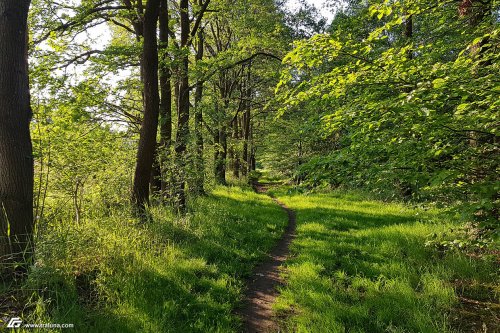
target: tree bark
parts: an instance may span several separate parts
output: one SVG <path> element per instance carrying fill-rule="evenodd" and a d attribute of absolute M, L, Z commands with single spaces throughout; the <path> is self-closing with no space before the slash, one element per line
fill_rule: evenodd
<path fill-rule="evenodd" d="M 226 185 L 226 175 L 225 177 L 226 169 L 227 145 L 227 141 L 225 121 L 225 108 L 221 111 L 217 102 L 216 101 L 215 107 L 215 111 L 218 119 L 217 122 L 217 126 L 214 132 L 214 175 L 216 183 L 222 185 Z"/>
<path fill-rule="evenodd" d="M 184 211 L 186 203 L 186 192 L 185 194 L 186 180 L 185 172 L 186 164 L 186 153 L 189 134 L 190 100 L 189 102 L 190 92 L 188 73 L 189 69 L 189 59 L 188 54 L 186 51 L 182 56 L 180 68 L 179 89 L 179 94 L 177 106 L 178 120 L 178 125 L 176 139 L 176 150 L 177 167 L 180 168 L 177 182 L 176 195 L 177 204 L 180 211 Z M 180 0 L 179 6 L 180 10 L 180 16 L 181 36 L 180 45 L 181 49 L 187 48 L 190 34 L 189 0 Z"/>
<path fill-rule="evenodd" d="M 148 0 L 145 11 L 144 18 L 143 64 L 144 92 L 144 112 L 140 135 L 136 166 L 134 178 L 133 193 L 132 200 L 139 210 L 143 211 L 145 206 L 149 204 L 149 190 L 150 178 L 155 155 L 159 112 L 158 59 L 157 39 L 156 30 L 159 13 L 160 0 Z"/>
<path fill-rule="evenodd" d="M 249 151 L 248 153 L 249 147 L 250 133 L 251 111 L 251 95 L 252 97 L 250 78 L 251 80 L 251 61 L 248 66 L 247 78 L 246 83 L 247 87 L 246 92 L 246 102 L 245 111 L 243 115 L 242 123 L 243 139 L 243 148 L 242 159 L 245 164 L 242 170 L 245 177 L 250 170 L 251 172 L 251 162 L 249 158 Z"/>
<path fill-rule="evenodd" d="M 220 140 L 220 130 L 216 129 L 213 136 L 214 148 L 214 175 L 216 182 L 216 183 L 220 184 L 221 182 L 219 169 L 220 169 Z"/>
<path fill-rule="evenodd" d="M 201 105 L 203 94 L 203 81 L 199 80 L 196 84 L 195 99 L 195 126 L 194 130 L 195 134 L 196 149 L 195 164 L 195 172 L 193 190 L 197 195 L 202 195 L 205 193 L 204 188 L 204 184 L 205 178 L 204 174 L 205 170 L 203 155 L 204 145 L 202 129 L 203 123 L 203 111 Z M 204 56 L 204 34 L 202 30 L 199 30 L 197 34 L 198 36 L 198 44 L 196 56 L 196 61 L 201 61 Z M 199 0 L 199 4 L 201 5 L 203 1 Z"/>
<path fill-rule="evenodd" d="M 166 50 L 168 47 L 169 40 L 168 33 L 168 23 L 169 19 L 168 4 L 168 0 L 161 0 L 159 24 L 159 35 L 160 43 L 159 48 L 162 59 L 159 71 L 160 87 L 161 98 L 160 103 L 160 151 L 159 155 L 161 182 L 160 187 L 161 193 L 166 194 L 168 184 L 164 174 L 165 160 L 168 155 L 169 155 L 172 137 L 172 100 L 171 77 L 171 69 L 166 65 L 167 57 Z"/>
<path fill-rule="evenodd" d="M 34 172 L 31 137 L 29 128 L 31 116 L 27 55 L 27 17 L 30 4 L 30 0 L 1 0 L 0 5 L 0 264 L 11 262 L 26 263 L 32 253 L 33 211 L 33 184 Z"/>
<path fill-rule="evenodd" d="M 160 160 L 161 148 L 159 143 L 157 143 L 154 155 L 153 162 L 152 170 L 150 178 L 150 189 L 152 194 L 155 195 L 160 195 L 161 193 L 162 175 L 161 169 L 162 171 L 162 164 Z"/>
<path fill-rule="evenodd" d="M 219 151 L 218 158 L 216 162 L 216 179 L 219 184 L 224 185 L 227 183 L 226 178 L 226 174 L 227 152 L 227 128 L 224 123 L 219 130 Z"/>
<path fill-rule="evenodd" d="M 409 15 L 406 20 L 405 25 L 405 33 L 404 35 L 405 37 L 408 41 L 410 43 L 413 37 L 413 15 Z M 407 56 L 409 60 L 412 60 L 413 58 L 413 49 L 409 49 L 407 53 Z"/>
<path fill-rule="evenodd" d="M 250 123 L 250 140 L 251 146 L 249 160 L 249 171 L 256 171 L 256 150 L 254 141 L 253 136 L 254 138 L 253 127 L 252 123 Z"/>
<path fill-rule="evenodd" d="M 233 174 L 235 178 L 239 178 L 240 176 L 240 159 L 238 150 L 239 134 L 239 119 L 237 115 L 233 122 L 233 139 L 232 154 L 231 159 L 232 157 Z"/>

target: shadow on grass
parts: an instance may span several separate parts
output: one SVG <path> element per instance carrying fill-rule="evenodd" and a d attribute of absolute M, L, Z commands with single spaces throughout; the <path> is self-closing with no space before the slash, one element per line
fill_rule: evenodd
<path fill-rule="evenodd" d="M 65 240 L 45 247 L 51 259 L 44 265 L 49 265 L 31 275 L 30 289 L 38 290 L 31 294 L 29 290 L 24 290 L 26 299 L 31 297 L 36 309 L 25 316 L 34 322 L 73 323 L 77 332 L 236 332 L 240 325 L 233 311 L 239 303 L 244 280 L 282 234 L 287 221 L 286 213 L 268 198 L 246 191 L 222 188 L 205 198 L 200 198 L 193 204 L 196 209 L 194 213 L 184 218 L 175 219 L 160 208 L 154 213 L 152 224 L 139 226 L 135 224 L 121 225 L 119 220 L 106 222 L 107 228 L 99 221 L 92 221 L 92 227 L 64 237 L 51 236 Z M 89 242 L 74 242 L 74 237 L 81 238 L 83 232 Z M 97 239 L 109 239 L 100 250 Z M 48 266 L 57 264 L 64 260 L 63 270 Z M 85 260 L 99 254 L 103 259 L 97 260 Z M 88 297 L 96 297 L 92 302 L 87 301 Z"/>
<path fill-rule="evenodd" d="M 282 293 L 275 307 L 279 314 L 285 315 L 291 311 L 292 315 L 282 323 L 287 331 L 342 332 L 449 332 L 448 314 L 457 301 L 453 287 L 448 282 L 452 278 L 483 264 L 470 261 L 457 261 L 454 254 L 442 259 L 424 245 L 427 234 L 446 227 L 445 222 L 440 226 L 422 221 L 415 211 L 375 202 L 355 202 L 332 196 L 289 197 L 284 200 L 297 212 L 297 237 L 291 248 L 294 255 L 287 263 L 288 284 L 281 289 Z"/>

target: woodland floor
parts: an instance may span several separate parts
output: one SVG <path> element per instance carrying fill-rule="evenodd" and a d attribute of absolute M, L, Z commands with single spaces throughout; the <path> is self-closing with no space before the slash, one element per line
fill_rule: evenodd
<path fill-rule="evenodd" d="M 403 204 L 374 201 L 359 193 L 302 193 L 294 188 L 276 184 L 259 184 L 254 191 L 245 186 L 217 187 L 208 195 L 193 202 L 192 212 L 182 219 L 161 206 L 152 209 L 152 223 L 140 226 L 122 209 L 108 212 L 108 216 L 87 220 L 80 225 L 55 225 L 40 235 L 38 241 L 38 263 L 23 286 L 0 285 L 0 332 L 2 323 L 15 315 L 30 323 L 73 323 L 77 333 L 238 332 L 332 332 L 397 333 L 408 332 L 459 333 L 500 333 L 500 289 L 498 265 L 494 258 L 473 257 L 461 251 L 442 252 L 425 245 L 430 236 L 455 237 L 452 231 L 462 224 L 437 210 L 416 208 Z"/>
<path fill-rule="evenodd" d="M 270 195 L 274 202 L 283 208 L 288 213 L 288 224 L 281 238 L 269 254 L 267 259 L 255 268 L 248 283 L 244 299 L 244 304 L 239 314 L 243 320 L 243 332 L 248 333 L 263 332 L 277 332 L 294 330 L 286 327 L 286 323 L 294 313 L 285 312 L 280 316 L 273 308 L 279 296 L 279 288 L 286 290 L 285 271 L 286 260 L 290 258 L 290 246 L 296 235 L 297 221 L 296 212 L 279 200 L 271 193 Z M 459 299 L 450 313 L 450 329 L 460 332 L 494 332 L 500 332 L 500 318 L 497 312 L 500 308 L 495 300 L 496 292 L 491 286 L 485 293 L 485 285 L 475 286 L 483 291 L 473 293 L 473 299 L 466 298 L 467 292 L 463 291 L 469 288 L 453 286 Z M 272 185 L 267 183 L 255 183 L 254 190 L 260 194 L 267 194 Z M 333 213 L 329 218 L 334 218 Z"/>

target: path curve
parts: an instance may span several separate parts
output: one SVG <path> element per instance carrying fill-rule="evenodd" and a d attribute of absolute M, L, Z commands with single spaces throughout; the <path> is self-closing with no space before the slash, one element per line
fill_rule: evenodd
<path fill-rule="evenodd" d="M 268 258 L 254 269 L 253 274 L 248 283 L 245 295 L 243 308 L 240 313 L 244 321 L 243 332 L 248 333 L 258 333 L 276 332 L 279 328 L 273 317 L 272 305 L 278 295 L 277 286 L 283 283 L 280 277 L 280 266 L 282 266 L 289 254 L 289 247 L 295 236 L 296 224 L 296 216 L 294 211 L 288 208 L 285 204 L 274 198 L 272 199 L 288 213 L 288 224 L 282 237 L 268 255 Z M 255 184 L 255 190 L 260 193 L 265 193 L 267 190 L 264 184 Z"/>

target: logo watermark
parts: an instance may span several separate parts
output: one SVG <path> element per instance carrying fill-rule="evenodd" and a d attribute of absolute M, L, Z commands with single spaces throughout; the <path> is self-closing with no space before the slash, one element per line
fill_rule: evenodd
<path fill-rule="evenodd" d="M 22 322 L 22 320 L 18 317 L 14 317 L 13 319 L 12 317 L 7 325 L 7 328 L 19 328 L 21 326 Z"/>
<path fill-rule="evenodd" d="M 37 324 L 27 323 L 23 324 L 23 322 L 21 318 L 17 317 L 13 317 L 8 322 L 6 327 L 10 329 L 23 328 L 29 329 L 32 328 L 42 328 L 55 329 L 74 328 L 74 324 L 64 323 L 66 324 L 57 323 Z"/>

